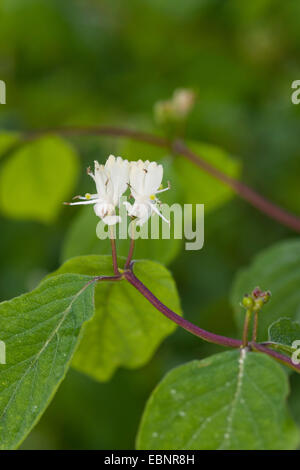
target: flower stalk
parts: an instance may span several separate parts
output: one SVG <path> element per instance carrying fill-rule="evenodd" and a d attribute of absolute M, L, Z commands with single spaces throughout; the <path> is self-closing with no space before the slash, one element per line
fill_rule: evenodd
<path fill-rule="evenodd" d="M 115 237 L 114 226 L 109 226 L 109 231 L 111 244 L 112 254 L 112 258 L 114 274 L 117 275 L 119 274 L 118 264 L 117 257 L 116 242 Z"/>
<path fill-rule="evenodd" d="M 255 343 L 257 339 L 258 325 L 258 311 L 256 311 L 254 315 L 253 331 L 252 334 L 252 342 L 254 342 Z"/>
<path fill-rule="evenodd" d="M 250 320 L 251 322 L 252 310 L 250 309 L 249 308 L 246 312 L 244 324 L 243 333 L 243 339 L 242 346 L 245 347 L 248 345 L 248 335 Z"/>
<path fill-rule="evenodd" d="M 132 220 L 131 225 L 131 233 L 130 246 L 127 258 L 125 265 L 125 269 L 128 269 L 131 263 L 134 251 L 135 243 L 134 230 L 135 232 L 135 220 Z"/>

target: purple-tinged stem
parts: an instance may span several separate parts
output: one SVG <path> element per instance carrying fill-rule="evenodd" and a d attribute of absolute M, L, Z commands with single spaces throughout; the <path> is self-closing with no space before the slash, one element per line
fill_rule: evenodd
<path fill-rule="evenodd" d="M 125 269 L 128 269 L 130 265 L 132 258 L 134 250 L 135 242 L 134 238 L 131 238 L 130 243 L 130 247 L 127 258 L 125 265 Z"/>
<path fill-rule="evenodd" d="M 265 198 L 248 186 L 235 179 L 228 176 L 210 164 L 203 158 L 199 155 L 193 152 L 181 141 L 177 140 L 173 143 L 162 137 L 129 129 L 107 126 L 93 126 L 89 127 L 69 127 L 48 129 L 26 132 L 23 136 L 23 142 L 15 144 L 2 156 L 1 161 L 11 153 L 27 142 L 46 135 L 57 134 L 64 136 L 93 135 L 104 136 L 126 137 L 131 139 L 148 143 L 151 145 L 173 150 L 176 154 L 181 154 L 210 175 L 232 188 L 238 195 L 257 209 L 271 218 L 299 233 L 300 233 L 300 218 L 286 211 Z"/>
<path fill-rule="evenodd" d="M 130 246 L 127 258 L 125 265 L 125 269 L 128 269 L 130 266 L 132 259 L 134 251 L 135 244 L 134 231 L 135 223 L 136 222 L 132 221 L 132 231 L 130 243 Z"/>
<path fill-rule="evenodd" d="M 252 342 L 256 342 L 258 330 L 258 311 L 256 311 L 254 317 L 253 331 L 252 336 Z"/>
<path fill-rule="evenodd" d="M 238 348 L 242 347 L 242 341 L 231 338 L 226 337 L 209 332 L 197 326 L 185 319 L 180 316 L 167 307 L 156 297 L 154 295 L 133 273 L 133 272 L 129 270 L 124 273 L 124 277 L 156 308 L 163 314 L 171 320 L 180 326 L 184 329 L 201 338 L 206 341 L 227 347 Z"/>
<path fill-rule="evenodd" d="M 233 189 L 238 195 L 262 212 L 271 218 L 292 229 L 300 233 L 300 218 L 286 211 L 268 200 L 246 185 L 226 175 L 192 151 L 181 141 L 178 140 L 173 143 L 173 151 L 184 156 L 196 165 L 217 179 Z"/>
<path fill-rule="evenodd" d="M 291 359 L 291 358 L 280 353 L 261 344 L 258 344 L 254 342 L 252 342 L 248 344 L 251 348 L 251 349 L 268 355 L 272 357 L 276 360 L 300 373 L 300 364 L 294 364 Z"/>

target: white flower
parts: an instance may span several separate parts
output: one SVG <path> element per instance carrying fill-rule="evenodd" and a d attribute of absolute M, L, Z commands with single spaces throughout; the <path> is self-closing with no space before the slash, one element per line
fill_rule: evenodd
<path fill-rule="evenodd" d="M 139 160 L 139 161 L 130 163 L 129 185 L 131 190 L 131 193 L 135 200 L 133 205 L 127 202 L 124 202 L 129 215 L 137 218 L 136 224 L 142 226 L 153 213 L 157 213 L 165 222 L 169 223 L 169 221 L 162 215 L 157 207 L 159 201 L 156 196 L 156 194 L 163 192 L 170 188 L 160 189 L 163 176 L 163 168 L 161 164 L 158 165 L 156 162 L 152 162 Z"/>
<path fill-rule="evenodd" d="M 116 215 L 116 207 L 119 207 L 120 198 L 127 188 L 129 181 L 129 164 L 127 160 L 123 160 L 120 156 L 116 158 L 111 154 L 104 165 L 101 165 L 95 160 L 94 173 L 88 168 L 88 173 L 93 179 L 95 181 L 97 192 L 96 194 L 87 194 L 84 196 L 77 196 L 73 199 L 80 199 L 82 202 L 65 203 L 69 205 L 77 205 L 94 204 L 94 210 L 97 216 L 101 218 L 106 225 L 113 225 L 120 221 L 120 217 Z"/>

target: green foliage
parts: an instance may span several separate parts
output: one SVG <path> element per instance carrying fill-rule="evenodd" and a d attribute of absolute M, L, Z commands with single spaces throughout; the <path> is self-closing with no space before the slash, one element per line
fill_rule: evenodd
<path fill-rule="evenodd" d="M 299 398 L 300 390 L 300 374 L 292 374 L 290 378 L 291 388 L 291 393 L 289 399 L 289 404 L 293 418 L 295 419 L 299 427 L 300 425 L 300 402 Z"/>
<path fill-rule="evenodd" d="M 61 210 L 64 199 L 69 197 L 77 179 L 79 167 L 76 153 L 70 145 L 58 137 L 45 137 L 34 142 L 26 144 L 18 150 L 4 163 L 0 170 L 0 209 L 6 216 L 21 219 L 35 220 L 47 223 L 53 222 Z"/>
<path fill-rule="evenodd" d="M 299 288 L 300 278 L 300 243 L 299 239 L 285 240 L 260 253 L 249 267 L 242 270 L 237 274 L 232 290 L 231 297 L 231 302 L 235 312 L 235 318 L 240 330 L 242 329 L 244 318 L 243 310 L 240 306 L 240 302 L 245 293 L 249 293 L 257 286 L 271 291 L 272 295 L 271 299 L 263 308 L 259 315 L 259 340 L 267 340 L 268 326 L 274 321 L 282 317 L 289 317 L 297 319 L 300 313 L 300 292 Z"/>
<path fill-rule="evenodd" d="M 139 367 L 147 363 L 161 342 L 176 329 L 176 325 L 166 318 L 159 312 L 137 291 L 126 280 L 118 281 L 97 283 L 95 290 L 95 317 L 86 325 L 83 338 L 73 360 L 74 367 L 100 381 L 107 381 L 120 365 L 131 369 Z M 137 276 L 161 301 L 180 314 L 181 310 L 175 283 L 170 273 L 162 265 L 149 261 L 139 261 L 134 266 L 134 271 Z M 85 256 L 74 258 L 64 264 L 54 275 L 65 273 L 76 273 L 92 275 L 112 275 L 111 256 Z"/>
<path fill-rule="evenodd" d="M 186 159 L 179 156 L 172 156 L 168 155 L 165 149 L 153 147 L 148 144 L 128 140 L 120 145 L 119 151 L 122 156 L 131 160 L 135 160 L 139 158 L 159 161 L 164 165 L 164 181 L 170 181 L 171 185 L 171 192 L 162 194 L 162 201 L 170 204 L 174 202 L 205 204 L 205 211 L 207 212 L 216 208 L 226 203 L 234 194 L 233 190 L 214 178 Z M 216 146 L 194 141 L 188 141 L 187 146 L 206 162 L 217 168 L 229 177 L 239 178 L 241 170 L 241 165 L 239 161 L 220 148 Z"/>
<path fill-rule="evenodd" d="M 300 341 L 300 323 L 293 321 L 289 318 L 282 318 L 270 325 L 269 330 L 269 341 L 273 342 L 276 349 L 282 350 L 290 354 L 296 349 L 292 347 L 294 341 Z"/>
<path fill-rule="evenodd" d="M 200 361 L 194 361 L 179 367 L 169 372 L 152 394 L 147 404 L 142 420 L 137 441 L 137 449 L 192 449 L 204 450 L 227 449 L 295 449 L 299 442 L 299 432 L 289 416 L 285 402 L 288 392 L 287 378 L 279 365 L 269 358 L 263 355 L 242 350 L 222 353 Z"/>
<path fill-rule="evenodd" d="M 188 140 L 214 143 L 243 159 L 243 181 L 277 204 L 299 215 L 299 126 L 300 106 L 291 104 L 291 81 L 300 76 L 298 52 L 300 45 L 300 1 L 253 0 L 249 3 L 238 0 L 189 0 L 185 2 L 170 0 L 95 1 L 71 2 L 35 0 L 25 1 L 1 0 L 0 5 L 0 76 L 7 84 L 7 105 L 0 105 L 0 129 L 17 129 L 20 136 L 27 130 L 79 125 L 83 126 L 114 125 L 149 131 L 153 117 L 153 105 L 158 100 L 168 99 L 177 87 L 192 87 L 197 93 L 197 103 L 188 121 L 183 138 Z M 119 370 L 110 383 L 100 384 L 75 371 L 67 375 L 63 388 L 24 446 L 33 449 L 106 449 L 132 449 L 137 418 L 143 402 L 157 383 L 162 371 L 195 357 L 204 357 L 214 352 L 215 348 L 179 330 L 165 342 L 158 355 L 145 367 L 137 371 Z M 147 242 L 139 242 L 135 257 L 148 257 L 172 264 L 172 273 L 179 287 L 181 300 L 190 320 L 212 331 L 237 337 L 228 303 L 228 292 L 236 270 L 251 264 L 253 255 L 272 244 L 291 236 L 291 232 L 237 198 L 233 200 L 226 197 L 226 206 L 220 199 L 218 208 L 205 217 L 205 248 L 200 251 L 171 256 L 169 243 L 161 254 Z M 69 217 L 80 212 L 77 208 L 62 209 L 61 203 L 74 195 L 91 190 L 84 176 L 75 191 L 71 190 L 57 202 L 55 224 L 44 226 L 39 214 L 15 218 L 0 216 L 1 249 L 0 299 L 8 299 L 35 286 L 44 274 L 58 268 Z M 290 302 L 277 297 L 275 279 L 272 290 L 273 297 L 261 312 L 259 324 L 262 339 L 267 340 L 267 325 L 280 317 L 297 317 L 299 310 L 297 279 L 289 294 Z M 194 189 L 188 188 L 193 202 L 205 202 L 203 192 L 200 200 L 193 190 L 201 187 L 193 176 L 196 171 L 205 189 L 209 177 L 188 163 L 186 172 L 165 173 L 173 189 L 161 196 L 162 201 L 186 202 L 184 188 L 193 182 Z M 96 159 L 103 162 L 109 153 L 118 154 L 118 139 L 86 136 L 74 139 L 82 160 L 82 170 Z M 94 238 L 95 248 L 83 253 L 84 244 L 95 231 L 95 219 L 91 220 L 92 231 L 82 228 L 71 255 L 101 253 L 105 245 Z M 293 409 L 300 425 L 300 374 L 291 376 Z M 131 158 L 164 159 L 164 151 L 146 145 Z M 292 264 L 278 276 L 278 285 L 290 280 L 296 272 Z M 0 136 L 0 159 L 15 140 Z M 9 187 L 9 195 L 18 193 L 22 175 L 18 175 Z M 257 281 L 260 271 L 251 280 L 250 287 L 270 288 Z M 14 158 L 12 153 L 0 162 L 3 166 Z M 150 252 L 139 253 L 139 246 L 145 243 Z M 241 296 L 233 302 L 236 316 Z M 56 190 L 54 185 L 49 193 L 50 200 Z M 240 311 L 239 325 L 245 315 Z M 59 178 L 59 163 L 55 169 Z"/>
<path fill-rule="evenodd" d="M 6 343 L 6 365 L 1 365 L 0 372 L 0 449 L 12 449 L 17 447 L 34 425 L 42 414 L 65 375 L 77 344 L 82 324 L 92 316 L 94 310 L 93 299 L 94 283 L 88 284 L 92 277 L 75 274 L 67 274 L 57 276 L 43 282 L 32 292 L 0 304 L 0 339 Z"/>
<path fill-rule="evenodd" d="M 6 151 L 7 151 L 15 144 L 19 141 L 19 137 L 17 133 L 11 132 L 1 132 L 0 135 L 0 159 Z"/>
<path fill-rule="evenodd" d="M 207 212 L 212 210 L 227 202 L 234 194 L 233 190 L 205 172 L 193 163 L 184 158 L 178 156 L 175 161 L 175 166 L 181 181 L 185 181 L 185 203 L 201 203 L 205 204 L 205 211 Z M 240 174 L 241 166 L 239 162 L 235 160 L 223 150 L 215 146 L 196 142 L 187 142 L 188 147 L 206 162 L 219 170 L 229 177 L 238 178 Z"/>

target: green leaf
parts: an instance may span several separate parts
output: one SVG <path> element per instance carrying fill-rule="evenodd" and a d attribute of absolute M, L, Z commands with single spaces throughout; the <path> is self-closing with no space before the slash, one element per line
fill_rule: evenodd
<path fill-rule="evenodd" d="M 213 210 L 227 202 L 234 194 L 233 190 L 205 172 L 185 158 L 180 156 L 173 157 L 169 155 L 167 151 L 158 147 L 149 146 L 148 144 L 127 140 L 121 144 L 119 151 L 121 155 L 129 160 L 146 159 L 158 161 L 164 165 L 164 180 L 169 180 L 171 183 L 171 190 L 168 195 L 165 193 L 162 198 L 164 202 L 170 203 L 177 202 L 197 204 L 205 204 L 205 211 Z M 207 162 L 221 171 L 228 176 L 238 179 L 241 171 L 241 166 L 240 162 L 218 147 L 209 144 L 193 141 L 188 141 L 187 146 Z M 172 192 L 175 197 L 171 200 Z"/>
<path fill-rule="evenodd" d="M 288 391 L 287 379 L 281 367 L 269 357 L 258 353 L 248 352 L 244 349 L 221 353 L 200 361 L 194 361 L 176 368 L 168 373 L 152 394 L 146 406 L 140 427 L 137 442 L 137 449 L 207 450 L 224 449 L 294 449 L 299 442 L 299 432 L 288 414 L 285 401 Z"/>
<path fill-rule="evenodd" d="M 96 234 L 96 228 L 99 221 L 94 212 L 93 208 L 89 207 L 85 207 L 80 210 L 76 209 L 78 212 L 66 235 L 62 251 L 61 260 L 65 261 L 73 257 L 81 255 L 102 254 L 109 254 L 111 251 L 110 239 L 100 240 Z M 153 260 L 158 261 L 166 265 L 170 264 L 176 257 L 180 251 L 182 244 L 182 240 L 172 238 L 172 230 L 170 239 L 137 239 L 135 244 L 134 259 L 145 259 L 150 258 Z M 120 256 L 127 256 L 129 249 L 130 241 L 129 237 L 125 240 L 117 238 L 117 251 Z"/>
<path fill-rule="evenodd" d="M 292 374 L 290 379 L 291 385 L 291 393 L 289 397 L 289 404 L 291 411 L 293 417 L 299 426 L 300 426 L 300 402 L 299 398 L 300 394 L 300 374 Z"/>
<path fill-rule="evenodd" d="M 19 137 L 18 133 L 14 132 L 1 132 L 0 135 L 0 159 L 3 155 L 3 154 L 19 141 Z"/>
<path fill-rule="evenodd" d="M 178 156 L 175 161 L 175 167 L 182 180 L 186 182 L 185 187 L 185 203 L 192 203 L 205 204 L 205 209 L 206 213 L 211 210 L 215 209 L 228 201 L 234 194 L 233 190 L 226 185 L 202 170 L 184 157 Z M 240 162 L 234 159 L 223 150 L 215 146 L 197 142 L 187 142 L 187 146 L 204 160 L 227 175 L 238 180 L 240 174 L 241 168 Z"/>
<path fill-rule="evenodd" d="M 127 139 L 119 139 L 118 144 L 118 151 L 121 156 L 125 159 L 132 161 L 141 159 L 142 160 L 156 161 L 160 161 L 164 159 L 168 153 L 167 149 L 160 147 L 151 145 L 147 143 L 125 138 Z"/>
<path fill-rule="evenodd" d="M 270 325 L 269 330 L 269 341 L 275 344 L 272 346 L 289 354 L 294 352 L 296 348 L 292 346 L 294 341 L 300 341 L 300 323 L 292 321 L 290 318 L 282 318 Z"/>
<path fill-rule="evenodd" d="M 0 174 L 0 210 L 7 216 L 19 219 L 29 219 L 49 223 L 53 221 L 61 210 L 63 201 L 71 194 L 78 175 L 79 167 L 77 156 L 73 149 L 68 143 L 57 137 L 45 137 L 31 143 L 26 144 L 11 155 L 9 159 L 2 164 Z"/>
<path fill-rule="evenodd" d="M 270 290 L 272 294 L 270 301 L 265 305 L 259 315 L 259 340 L 266 340 L 268 336 L 268 328 L 270 324 L 282 317 L 286 317 L 298 319 L 300 314 L 300 239 L 294 239 L 281 242 L 262 252 L 256 257 L 251 265 L 247 268 L 243 269 L 238 273 L 234 282 L 231 294 L 231 302 L 235 312 L 235 318 L 241 332 L 243 325 L 245 312 L 240 305 L 241 300 L 245 293 L 250 293 L 257 285 L 264 290 Z"/>
<path fill-rule="evenodd" d="M 0 449 L 13 449 L 19 445 L 37 421 L 45 409 L 65 375 L 77 344 L 80 331 L 82 324 L 92 316 L 94 309 L 93 298 L 94 284 L 88 284 L 92 278 L 88 276 L 65 274 L 44 281 L 32 292 L 0 304 L 0 339 L 6 343 L 6 365 L 0 365 Z"/>
<path fill-rule="evenodd" d="M 83 338 L 75 355 L 73 363 L 74 367 L 100 381 L 108 380 L 119 366 L 123 366 L 130 369 L 141 367 L 150 359 L 161 342 L 176 329 L 176 325 L 166 318 L 158 311 L 132 286 L 126 280 L 98 283 L 95 289 L 95 301 L 96 313 L 92 320 L 86 324 Z M 134 271 L 137 277 L 164 303 L 179 314 L 181 313 L 180 304 L 175 283 L 167 269 L 160 264 L 149 261 L 139 261 L 134 266 Z M 74 258 L 64 264 L 54 275 L 62 273 L 76 273 L 94 275 L 113 275 L 111 256 L 101 256 L 86 256 Z"/>

